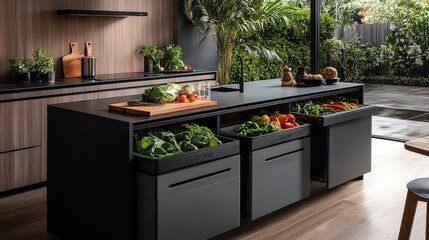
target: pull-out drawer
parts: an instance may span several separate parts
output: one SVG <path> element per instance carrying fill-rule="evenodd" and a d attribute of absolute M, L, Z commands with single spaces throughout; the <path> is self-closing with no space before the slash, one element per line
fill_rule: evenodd
<path fill-rule="evenodd" d="M 220 133 L 225 136 L 227 136 L 241 140 L 240 141 L 240 147 L 241 151 L 253 151 L 259 149 L 294 140 L 309 136 L 310 135 L 311 125 L 304 123 L 300 123 L 300 126 L 295 127 L 287 129 L 283 129 L 279 131 L 265 134 L 258 136 L 242 136 L 234 132 L 241 125 L 235 125 L 223 128 L 220 129 Z"/>
<path fill-rule="evenodd" d="M 251 152 L 242 153 L 242 214 L 252 220 L 263 216 L 309 196 L 310 194 L 310 138 L 299 139 Z"/>
<path fill-rule="evenodd" d="M 239 226 L 240 222 L 240 158 L 238 154 L 229 157 L 155 176 L 140 172 L 136 173 L 136 186 L 137 197 L 136 201 L 137 209 L 137 239 L 207 239 Z"/>
<path fill-rule="evenodd" d="M 365 106 L 348 111 L 335 113 L 322 116 L 315 116 L 297 113 L 293 113 L 297 120 L 303 122 L 310 123 L 313 125 L 317 125 L 325 127 L 328 126 L 333 125 L 344 122 L 362 118 L 373 115 L 377 111 L 377 107 L 373 106 Z"/>
<path fill-rule="evenodd" d="M 40 100 L 28 100 L 24 101 L 19 101 L 0 103 L 0 153 L 15 150 L 37 146 L 40 146 L 42 141 L 41 139 L 42 119 L 42 108 Z"/>
<path fill-rule="evenodd" d="M 233 155 L 239 154 L 239 141 L 234 139 L 221 136 L 215 136 L 223 143 L 216 146 L 203 148 L 187 152 L 172 156 L 161 158 L 157 158 L 143 155 L 139 153 L 134 152 L 134 167 L 136 170 L 155 175 L 164 173 L 186 167 L 222 158 Z"/>
<path fill-rule="evenodd" d="M 0 154 L 0 192 L 3 191 L 20 187 L 41 182 L 42 180 L 42 175 L 41 146 L 31 148 L 3 153 Z"/>
<path fill-rule="evenodd" d="M 313 179 L 327 183 L 327 188 L 331 188 L 351 180 L 362 176 L 371 171 L 371 115 L 376 111 L 376 107 L 372 106 L 366 106 L 349 111 L 336 113 L 324 116 L 315 116 L 298 114 L 294 114 L 299 121 L 311 123 L 312 140 L 311 159 L 311 174 Z"/>

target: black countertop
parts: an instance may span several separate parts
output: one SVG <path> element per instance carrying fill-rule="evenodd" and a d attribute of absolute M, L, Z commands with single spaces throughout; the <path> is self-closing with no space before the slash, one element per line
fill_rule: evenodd
<path fill-rule="evenodd" d="M 134 97 L 122 97 L 85 101 L 61 104 L 54 106 L 66 109 L 124 122 L 128 122 L 131 124 L 156 124 L 160 121 L 173 123 L 179 119 L 184 120 L 194 119 L 196 114 L 203 116 L 213 116 L 217 114 L 227 113 L 242 110 L 246 110 L 247 108 L 264 107 L 271 105 L 275 102 L 279 104 L 301 100 L 351 92 L 358 92 L 359 95 L 363 94 L 363 84 L 347 83 L 340 82 L 333 85 L 327 85 L 303 87 L 282 87 L 279 79 L 271 79 L 245 83 L 245 89 L 244 93 L 234 92 L 220 92 L 212 91 L 211 99 L 217 101 L 217 106 L 213 107 L 209 107 L 149 117 L 133 115 L 109 111 L 108 104 L 130 101 Z"/>
<path fill-rule="evenodd" d="M 208 74 L 215 74 L 215 71 L 209 71 L 197 70 L 197 71 L 185 73 L 154 73 L 134 72 L 126 73 L 104 74 L 97 75 L 95 80 L 86 80 L 79 78 L 56 79 L 54 83 L 16 83 L 0 84 L 0 94 L 12 93 L 29 91 L 42 90 L 61 88 L 75 87 L 95 85 L 108 84 L 124 82 L 153 80 L 156 79 L 163 79 L 179 77 L 194 76 Z"/>

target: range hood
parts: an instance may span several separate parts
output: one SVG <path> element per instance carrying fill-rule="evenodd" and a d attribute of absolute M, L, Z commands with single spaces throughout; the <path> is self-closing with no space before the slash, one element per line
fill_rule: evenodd
<path fill-rule="evenodd" d="M 63 10 L 57 10 L 57 15 L 81 16 L 92 16 L 113 17 L 118 17 L 125 18 L 129 16 L 148 16 L 147 12 L 139 12 L 119 11 L 114 11 L 94 10 L 80 10 L 67 9 Z"/>

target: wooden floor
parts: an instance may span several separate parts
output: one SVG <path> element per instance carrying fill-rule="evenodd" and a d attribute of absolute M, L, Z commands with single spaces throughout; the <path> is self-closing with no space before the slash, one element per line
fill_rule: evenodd
<path fill-rule="evenodd" d="M 397 239 L 406 193 L 406 183 L 416 178 L 429 176 L 429 157 L 405 150 L 403 143 L 383 140 L 373 139 L 372 172 L 365 175 L 364 180 L 355 180 L 325 192 L 314 195 L 307 199 L 262 218 L 242 226 L 215 238 L 216 239 L 325 239 L 363 239 L 368 240 Z M 57 239 L 46 232 L 46 187 L 42 186 L 22 192 L 18 192 L 0 195 L 0 240 L 17 239 Z M 424 239 L 425 225 L 425 205 L 419 203 L 412 233 L 411 239 Z"/>

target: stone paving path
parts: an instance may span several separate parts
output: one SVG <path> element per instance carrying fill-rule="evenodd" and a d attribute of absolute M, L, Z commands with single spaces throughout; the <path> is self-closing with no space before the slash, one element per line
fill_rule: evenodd
<path fill-rule="evenodd" d="M 364 92 L 365 104 L 379 106 L 379 111 L 373 117 L 372 133 L 374 137 L 402 141 L 411 140 L 427 136 L 429 135 L 429 87 L 423 87 L 401 86 L 392 85 L 370 84 L 365 84 Z"/>
<path fill-rule="evenodd" d="M 429 113 L 429 87 L 400 86 L 393 85 L 371 84 L 365 84 L 364 91 L 364 100 L 366 104 L 389 108 L 402 109 L 421 111 Z"/>

